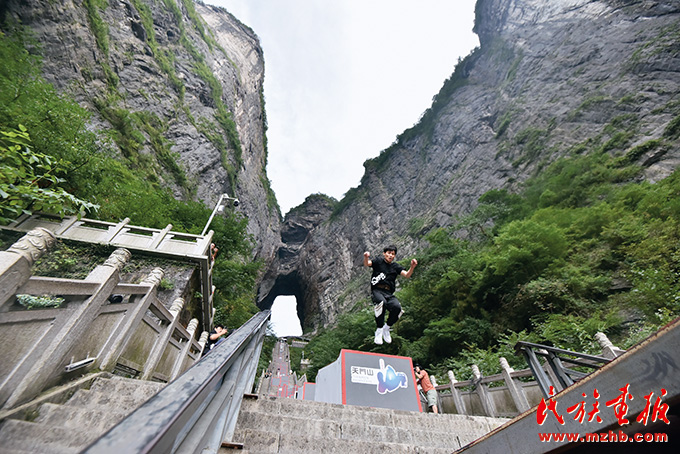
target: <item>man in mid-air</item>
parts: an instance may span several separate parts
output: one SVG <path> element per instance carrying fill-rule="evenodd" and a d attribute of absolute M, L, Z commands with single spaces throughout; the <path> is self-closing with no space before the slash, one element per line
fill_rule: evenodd
<path fill-rule="evenodd" d="M 390 331 L 391 327 L 397 322 L 403 313 L 400 302 L 394 295 L 397 274 L 409 279 L 418 263 L 416 259 L 411 260 L 408 271 L 395 261 L 397 250 L 396 246 L 390 245 L 384 248 L 383 257 L 371 258 L 369 252 L 364 252 L 363 265 L 372 268 L 371 287 L 371 294 L 374 307 L 375 320 L 377 326 L 374 341 L 378 345 L 383 344 L 383 340 L 388 343 L 392 342 Z M 385 323 L 385 310 L 390 313 Z"/>

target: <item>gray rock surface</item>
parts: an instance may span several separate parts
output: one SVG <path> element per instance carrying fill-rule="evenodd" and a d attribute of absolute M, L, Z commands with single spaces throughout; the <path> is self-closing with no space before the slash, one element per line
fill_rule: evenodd
<path fill-rule="evenodd" d="M 395 242 L 400 248 L 398 260 L 418 253 L 424 232 L 447 225 L 474 209 L 480 196 L 491 189 L 519 190 L 522 182 L 558 158 L 569 155 L 578 144 L 587 153 L 604 144 L 621 131 L 633 132 L 626 144 L 610 146 L 609 154 L 623 155 L 636 145 L 661 137 L 665 128 L 680 112 L 677 105 L 680 82 L 680 7 L 678 1 L 589 0 L 478 0 L 475 29 L 482 46 L 461 62 L 418 125 L 400 135 L 394 145 L 363 165 L 367 168 L 360 185 L 350 190 L 342 202 L 343 209 L 320 220 L 317 199 L 309 200 L 286 216 L 283 227 L 297 225 L 306 238 L 282 238 L 281 251 L 265 276 L 278 276 L 278 281 L 264 280 L 259 293 L 260 307 L 268 307 L 274 296 L 292 287 L 306 289 L 302 297 L 298 299 L 306 333 L 334 323 L 339 314 L 361 301 L 368 303 L 368 271 L 362 268 L 362 252 L 380 253 L 385 242 Z M 637 159 L 651 182 L 668 176 L 679 165 L 680 149 L 677 138 Z"/>
<path fill-rule="evenodd" d="M 258 244 L 254 255 L 268 264 L 258 290 L 258 306 L 267 309 L 278 295 L 295 295 L 305 332 L 333 324 L 340 313 L 368 300 L 368 271 L 361 267 L 363 251 L 379 252 L 387 241 L 398 244 L 401 258 L 417 255 L 427 231 L 449 225 L 475 208 L 478 198 L 490 189 L 520 190 L 522 182 L 558 158 L 579 149 L 589 153 L 625 131 L 633 134 L 624 144 L 612 142 L 607 152 L 622 156 L 637 145 L 660 138 L 671 121 L 679 115 L 678 98 L 680 74 L 680 3 L 674 0 L 477 0 L 475 28 L 482 46 L 460 62 L 418 125 L 402 133 L 392 146 L 364 164 L 366 171 L 359 186 L 351 189 L 339 204 L 323 196 L 312 196 L 282 221 L 266 179 L 265 118 L 262 99 L 264 59 L 256 34 L 223 9 L 187 1 L 118 0 L 97 12 L 108 26 L 108 53 L 98 46 L 83 2 L 40 0 L 6 0 L 0 9 L 30 27 L 43 48 L 45 77 L 94 112 L 92 127 L 111 129 L 94 102 L 107 93 L 107 67 L 118 79 L 119 108 L 156 115 L 167 127 L 164 133 L 191 181 L 192 195 L 159 166 L 158 178 L 180 198 L 197 198 L 212 207 L 222 192 L 235 193 L 243 203 L 239 209 L 250 219 L 248 229 Z M 201 125 L 217 128 L 217 109 L 208 83 L 196 70 L 197 61 L 182 40 L 184 35 L 221 85 L 221 101 L 235 121 L 242 149 L 240 158 L 232 145 L 222 152 Z M 657 181 L 669 175 L 678 165 L 680 149 L 676 138 L 637 157 L 649 181 Z M 175 82 L 154 53 L 144 21 L 146 8 L 151 12 L 156 47 L 171 56 Z M 153 153 L 148 138 L 141 153 Z M 196 22 L 191 6 L 202 19 Z"/>
<path fill-rule="evenodd" d="M 280 218 L 279 210 L 268 191 L 264 137 L 266 127 L 262 99 L 264 59 L 258 36 L 224 9 L 190 1 L 171 2 L 142 0 L 104 1 L 105 7 L 95 9 L 108 28 L 108 52 L 99 47 L 84 3 L 80 1 L 6 0 L 0 11 L 31 29 L 42 50 L 44 77 L 59 89 L 72 95 L 79 103 L 93 112 L 92 127 L 109 131 L 114 128 L 97 105 L 97 99 L 114 99 L 112 106 L 133 113 L 143 113 L 157 117 L 164 128 L 163 134 L 186 174 L 189 184 L 182 188 L 160 163 L 156 174 L 163 185 L 171 187 L 177 199 L 197 199 L 212 208 L 222 193 L 234 195 L 242 201 L 239 210 L 249 218 L 248 230 L 257 240 L 256 256 L 270 258 L 277 240 Z M 235 122 L 242 149 L 240 160 L 234 147 L 220 151 L 204 130 L 211 130 L 228 143 L 217 121 L 217 106 L 206 77 L 196 69 L 200 59 L 219 83 L 221 90 L 221 101 Z M 145 15 L 152 17 L 156 54 L 144 22 Z M 111 83 L 107 83 L 107 66 L 117 79 L 114 97 L 110 96 Z M 140 154 L 150 155 L 154 153 L 148 136 Z M 164 68 L 159 54 L 169 56 L 171 70 Z M 234 168 L 231 178 L 223 162 Z M 178 10 L 167 7 L 174 4 Z"/>

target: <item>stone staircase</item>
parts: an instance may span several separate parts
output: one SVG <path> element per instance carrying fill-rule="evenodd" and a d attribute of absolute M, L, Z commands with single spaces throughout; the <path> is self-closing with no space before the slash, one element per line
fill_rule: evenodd
<path fill-rule="evenodd" d="M 508 419 L 445 414 L 439 415 L 365 407 L 349 406 L 271 397 L 250 398 L 246 397 L 243 402 L 232 442 L 243 445 L 242 453 L 340 453 L 345 454 L 386 453 L 451 453 L 505 423 Z M 112 376 L 108 378 L 97 378 L 88 389 L 79 389 L 64 404 L 44 403 L 38 408 L 32 420 L 7 419 L 0 423 L 0 454 L 77 454 L 163 388 L 164 384 Z M 223 447 L 218 454 L 232 454 L 234 450 Z"/>
<path fill-rule="evenodd" d="M 73 454 L 81 452 L 86 447 L 163 388 L 165 383 L 136 380 L 113 376 L 109 378 L 97 378 L 89 389 L 81 389 L 75 392 L 69 400 L 62 404 L 44 403 L 37 410 L 38 415 L 32 421 L 8 419 L 0 423 L 0 454 Z"/>
<path fill-rule="evenodd" d="M 243 444 L 243 453 L 350 453 L 354 454 L 397 453 L 451 453 L 508 421 L 508 419 L 446 414 L 419 413 L 405 411 L 341 405 L 274 397 L 244 398 L 234 436 L 234 443 Z M 230 449 L 222 448 L 218 454 L 234 453 Z"/>

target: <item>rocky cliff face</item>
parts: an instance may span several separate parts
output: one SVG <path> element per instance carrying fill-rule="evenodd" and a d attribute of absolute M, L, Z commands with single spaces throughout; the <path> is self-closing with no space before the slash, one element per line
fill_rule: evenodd
<path fill-rule="evenodd" d="M 680 3 L 674 0 L 479 0 L 476 7 L 476 29 L 482 45 L 459 64 L 418 125 L 399 136 L 395 144 L 365 164 L 366 171 L 359 187 L 351 189 L 335 209 L 320 197 L 312 197 L 285 217 L 279 252 L 262 283 L 259 294 L 260 307 L 267 307 L 278 294 L 296 294 L 305 332 L 335 323 L 337 315 L 361 301 L 368 301 L 368 273 L 361 265 L 363 251 L 380 252 L 387 241 L 398 244 L 401 258 L 417 253 L 425 231 L 447 225 L 475 208 L 479 196 L 496 187 L 517 190 L 523 181 L 560 156 L 602 148 L 621 156 L 637 145 L 659 138 L 671 120 L 679 116 L 678 97 L 680 85 Z M 649 180 L 656 181 L 670 174 L 678 166 L 680 147 L 677 140 L 669 146 L 653 147 L 641 156 L 635 156 Z"/>
<path fill-rule="evenodd" d="M 181 198 L 195 197 L 211 207 L 223 191 L 239 197 L 257 246 L 256 255 L 270 263 L 258 291 L 258 305 L 268 308 L 277 295 L 296 295 L 305 332 L 335 323 L 338 314 L 367 299 L 368 272 L 360 266 L 364 250 L 378 253 L 386 242 L 397 243 L 401 257 L 416 254 L 427 230 L 448 225 L 475 208 L 479 195 L 496 188 L 519 189 L 522 182 L 558 157 L 603 147 L 619 156 L 660 136 L 669 123 L 680 114 L 680 4 L 675 0 L 477 0 L 475 28 L 482 46 L 460 62 L 418 125 L 404 132 L 390 148 L 365 163 L 366 172 L 359 187 L 350 189 L 341 203 L 315 195 L 286 215 L 283 225 L 266 177 L 265 118 L 262 96 L 264 59 L 256 34 L 224 10 L 188 0 L 135 0 L 99 1 L 6 0 L 0 3 L 0 16 L 10 16 L 31 28 L 42 48 L 45 77 L 93 111 L 93 127 L 115 130 L 110 112 L 141 113 L 157 119 L 159 129 L 186 172 L 190 184 L 181 184 L 159 166 L 158 178 Z M 678 165 L 680 146 L 676 143 L 650 148 L 635 160 L 646 168 L 646 177 L 654 182 L 670 174 Z M 141 154 L 153 155 L 152 139 L 145 134 Z"/>
<path fill-rule="evenodd" d="M 45 78 L 59 89 L 70 93 L 93 113 L 93 126 L 105 130 L 116 129 L 111 113 L 140 114 L 153 118 L 187 177 L 188 184 L 177 182 L 168 171 L 159 166 L 158 177 L 163 184 L 172 188 L 177 198 L 202 200 L 212 209 L 221 193 L 238 196 L 242 203 L 239 208 L 249 219 L 249 231 L 258 241 L 257 256 L 270 258 L 278 241 L 280 216 L 266 176 L 265 119 L 262 92 L 264 69 L 263 53 L 256 34 L 222 9 L 187 0 L 137 0 L 97 1 L 5 0 L 0 6 L 0 16 L 13 18 L 31 29 L 42 50 Z M 144 141 L 140 154 L 154 155 L 151 137 L 142 130 Z M 229 128 L 236 132 L 230 139 Z"/>

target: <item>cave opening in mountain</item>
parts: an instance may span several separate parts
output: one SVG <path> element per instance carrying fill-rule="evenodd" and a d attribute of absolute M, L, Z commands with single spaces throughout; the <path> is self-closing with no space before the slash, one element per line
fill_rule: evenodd
<path fill-rule="evenodd" d="M 304 317 L 305 313 L 302 287 L 296 273 L 292 273 L 287 275 L 281 275 L 276 278 L 275 283 L 265 298 L 260 301 L 258 305 L 260 309 L 272 309 L 271 321 L 274 332 L 278 337 L 293 336 L 298 336 L 302 335 L 302 326 L 304 326 Z"/>
<path fill-rule="evenodd" d="M 301 336 L 302 330 L 300 320 L 297 314 L 297 299 L 293 296 L 278 296 L 275 300 L 272 306 L 271 313 L 271 321 L 274 333 L 278 337 Z"/>

